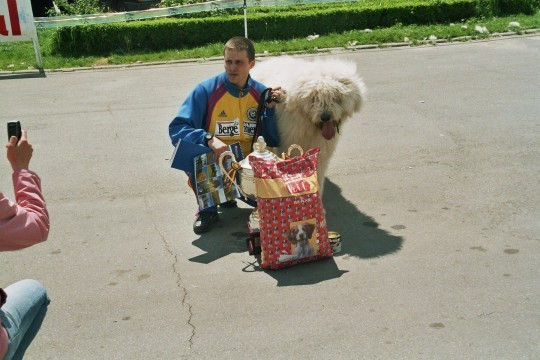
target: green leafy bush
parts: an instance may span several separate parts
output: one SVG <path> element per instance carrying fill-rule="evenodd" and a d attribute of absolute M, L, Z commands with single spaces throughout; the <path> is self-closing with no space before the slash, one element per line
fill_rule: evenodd
<path fill-rule="evenodd" d="M 540 7 L 540 0 L 477 0 L 477 4 L 476 6 L 478 15 L 482 17 L 490 17 L 508 14 L 518 14 L 520 13 L 530 15 L 534 14 Z"/>
<path fill-rule="evenodd" d="M 76 0 L 72 1 L 64 0 L 55 0 L 54 3 L 57 7 L 57 10 L 54 6 L 46 11 L 48 16 L 71 15 L 76 15 L 93 14 L 102 13 L 106 10 L 99 0 Z"/>
<path fill-rule="evenodd" d="M 485 16 L 491 11 L 492 16 L 496 14 L 529 11 L 531 3 L 536 10 L 540 0 L 411 0 L 392 4 L 391 0 L 366 1 L 360 2 L 307 5 L 275 8 L 272 12 L 270 7 L 251 7 L 248 14 L 249 37 L 255 41 L 266 40 L 281 40 L 308 36 L 314 34 L 322 35 L 339 32 L 370 28 L 384 28 L 398 24 L 409 25 L 413 24 L 420 25 L 456 22 L 466 19 Z M 135 51 L 151 51 L 171 49 L 184 49 L 216 43 L 222 43 L 233 36 L 244 33 L 244 20 L 243 15 L 226 12 L 218 16 L 158 19 L 153 20 L 59 28 L 52 44 L 53 53 L 70 56 L 89 55 L 99 55 L 104 56 L 114 53 L 120 54 Z"/>
<path fill-rule="evenodd" d="M 520 13 L 524 14 L 531 15 L 540 9 L 540 0 L 498 0 L 499 4 L 500 14 L 516 14 Z"/>

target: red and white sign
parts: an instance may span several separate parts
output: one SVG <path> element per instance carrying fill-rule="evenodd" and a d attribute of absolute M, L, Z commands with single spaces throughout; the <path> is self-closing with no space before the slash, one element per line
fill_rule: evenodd
<path fill-rule="evenodd" d="M 40 51 L 39 50 L 39 44 L 30 0 L 0 0 L 0 42 L 33 41 L 36 54 L 36 58 L 39 68 L 42 68 Z"/>

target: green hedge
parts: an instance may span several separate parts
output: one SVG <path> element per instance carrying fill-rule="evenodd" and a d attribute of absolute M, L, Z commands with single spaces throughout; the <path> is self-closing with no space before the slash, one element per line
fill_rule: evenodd
<path fill-rule="evenodd" d="M 498 0 L 499 4 L 499 11 L 500 15 L 509 14 L 514 14 L 521 13 L 529 15 L 533 15 L 536 11 L 540 10 L 540 0 Z"/>
<path fill-rule="evenodd" d="M 307 36 L 313 34 L 321 35 L 358 29 L 388 27 L 400 23 L 404 25 L 415 24 L 419 25 L 454 22 L 482 15 L 490 5 L 500 13 L 527 12 L 531 4 L 533 9 L 538 8 L 538 0 L 412 0 L 391 6 L 382 1 L 378 3 L 365 2 L 320 5 L 292 7 L 287 11 L 257 11 L 263 8 L 252 8 L 248 14 L 248 28 L 249 36 L 253 41 L 266 40 L 281 40 Z M 191 48 L 212 43 L 223 43 L 230 37 L 245 33 L 243 15 L 223 15 L 214 17 L 200 18 L 175 18 L 59 28 L 53 42 L 53 52 L 66 56 L 97 55 L 105 56 L 114 53 L 128 53 L 134 51 L 155 51 L 182 48 Z"/>
<path fill-rule="evenodd" d="M 413 5 L 401 5 L 393 7 L 372 7 L 360 9 L 347 9 L 343 8 L 311 11 L 268 14 L 249 18 L 249 37 L 255 40 L 289 39 L 293 37 L 302 37 L 312 34 L 322 35 L 335 32 L 343 32 L 358 29 L 388 27 L 400 23 L 405 25 L 412 24 L 431 24 L 449 21 L 456 21 L 474 16 L 475 3 L 471 0 L 448 0 L 437 7 L 426 3 Z"/>

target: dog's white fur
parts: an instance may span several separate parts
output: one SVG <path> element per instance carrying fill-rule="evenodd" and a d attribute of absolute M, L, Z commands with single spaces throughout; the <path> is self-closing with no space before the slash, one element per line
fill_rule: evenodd
<path fill-rule="evenodd" d="M 317 169 L 319 186 L 319 190 L 322 196 L 325 178 L 330 159 L 335 151 L 340 135 L 338 131 L 343 132 L 341 125 L 359 111 L 362 105 L 365 92 L 365 85 L 357 73 L 356 63 L 333 58 L 315 58 L 311 60 L 282 56 L 258 62 L 251 72 L 253 78 L 272 88 L 280 86 L 287 92 L 283 100 L 276 105 L 276 115 L 278 130 L 281 138 L 278 153 L 286 152 L 290 145 L 297 144 L 301 146 L 304 151 L 316 147 L 320 147 L 320 152 Z"/>

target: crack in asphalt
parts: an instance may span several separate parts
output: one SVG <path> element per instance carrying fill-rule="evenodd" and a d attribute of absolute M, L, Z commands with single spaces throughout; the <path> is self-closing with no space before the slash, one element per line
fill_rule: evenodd
<path fill-rule="evenodd" d="M 174 259 L 172 266 L 173 273 L 176 274 L 176 281 L 177 287 L 182 291 L 181 304 L 183 307 L 187 308 L 188 314 L 187 324 L 191 327 L 191 334 L 188 340 L 188 350 L 193 346 L 193 340 L 196 334 L 196 330 L 195 326 L 191 321 L 193 316 L 192 305 L 187 301 L 188 293 L 186 288 L 182 284 L 182 278 L 178 270 L 177 271 L 178 258 L 177 254 L 174 253 L 166 239 L 164 235 L 160 230 L 157 225 L 155 221 L 152 221 L 155 230 L 161 239 L 165 249 Z M 146 197 L 144 197 L 145 206 L 149 210 L 151 210 Z"/>

